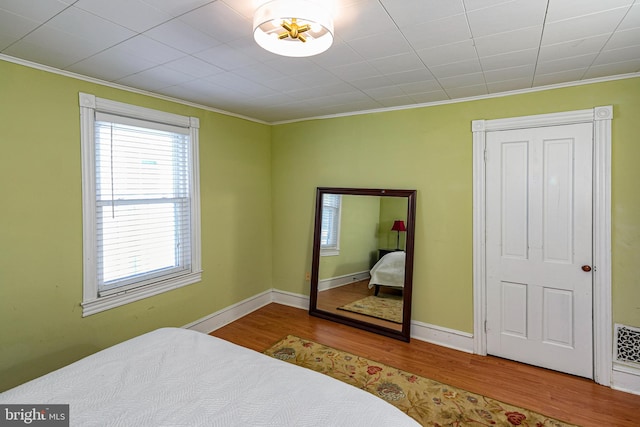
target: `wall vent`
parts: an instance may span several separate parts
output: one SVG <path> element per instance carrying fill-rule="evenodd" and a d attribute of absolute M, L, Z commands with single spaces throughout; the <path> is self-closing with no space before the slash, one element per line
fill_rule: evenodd
<path fill-rule="evenodd" d="M 640 367 L 640 328 L 636 328 L 619 324 L 615 324 L 615 360 L 625 364 L 629 364 Z"/>

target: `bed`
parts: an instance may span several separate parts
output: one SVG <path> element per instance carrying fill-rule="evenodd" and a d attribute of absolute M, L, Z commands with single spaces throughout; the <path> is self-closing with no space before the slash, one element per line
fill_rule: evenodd
<path fill-rule="evenodd" d="M 319 373 L 275 359 L 257 352 L 199 332 L 176 328 L 162 328 L 108 348 L 46 375 L 0 394 L 0 404 L 70 404 L 70 425 L 75 426 L 371 426 L 417 426 L 415 421 L 387 402 L 362 390 Z"/>
<path fill-rule="evenodd" d="M 404 287 L 405 277 L 405 265 L 406 253 L 403 251 L 395 251 L 386 254 L 376 263 L 370 271 L 369 290 L 375 286 L 375 295 L 377 295 L 381 286 L 385 286 L 402 289 Z"/>

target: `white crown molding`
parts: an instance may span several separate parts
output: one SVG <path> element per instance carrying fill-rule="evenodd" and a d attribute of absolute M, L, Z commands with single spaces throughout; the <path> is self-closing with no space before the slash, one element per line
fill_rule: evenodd
<path fill-rule="evenodd" d="M 632 73 L 550 85 L 471 97 L 402 106 L 381 108 L 329 115 L 309 117 L 298 119 L 268 122 L 242 115 L 176 98 L 126 86 L 44 65 L 0 53 L 0 60 L 68 77 L 147 96 L 201 109 L 262 124 L 275 125 L 302 122 L 312 120 L 328 119 L 360 115 L 420 108 L 497 98 L 515 95 L 539 92 L 554 89 L 578 86 L 611 81 L 640 77 L 640 72 Z"/>
<path fill-rule="evenodd" d="M 76 73 L 36 63 L 4 54 L 0 54 L 0 60 L 59 75 L 100 85 L 129 92 L 143 95 L 192 107 L 254 122 L 269 125 L 270 123 L 257 119 L 242 115 L 211 107 L 169 96 L 163 95 L 148 91 L 134 88 L 100 79 L 90 77 Z"/>

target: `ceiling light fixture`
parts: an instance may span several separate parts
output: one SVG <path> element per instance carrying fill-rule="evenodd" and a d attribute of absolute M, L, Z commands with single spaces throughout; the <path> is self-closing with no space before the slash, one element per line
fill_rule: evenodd
<path fill-rule="evenodd" d="M 254 15 L 253 25 L 255 41 L 266 50 L 280 55 L 292 57 L 303 57 L 316 55 L 325 51 L 332 45 L 334 29 L 331 13 L 323 5 L 324 1 L 300 0 L 270 0 L 258 7 Z"/>

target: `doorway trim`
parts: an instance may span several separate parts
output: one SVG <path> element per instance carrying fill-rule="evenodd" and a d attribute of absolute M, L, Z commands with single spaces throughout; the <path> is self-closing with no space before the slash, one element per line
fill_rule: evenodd
<path fill-rule="evenodd" d="M 593 123 L 593 268 L 593 341 L 594 381 L 605 386 L 611 386 L 612 366 L 612 330 L 611 259 L 611 122 L 613 118 L 613 106 L 599 106 L 591 109 L 500 119 L 472 121 L 473 145 L 473 287 L 474 309 L 474 353 L 487 356 L 487 338 L 485 329 L 487 312 L 486 265 L 486 176 L 485 172 L 486 132 L 582 123 Z"/>

